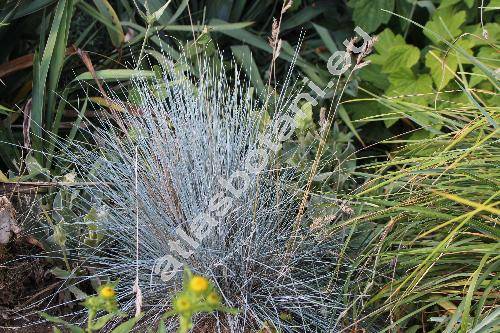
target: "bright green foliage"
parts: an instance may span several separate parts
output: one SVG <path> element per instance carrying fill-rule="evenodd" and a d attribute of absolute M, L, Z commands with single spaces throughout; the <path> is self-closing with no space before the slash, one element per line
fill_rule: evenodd
<path fill-rule="evenodd" d="M 427 22 L 424 33 L 433 43 L 437 44 L 441 41 L 428 31 L 429 30 L 438 34 L 445 39 L 450 40 L 458 36 L 462 33 L 461 26 L 465 23 L 466 19 L 466 11 L 461 11 L 455 12 L 452 6 L 448 6 L 444 7 L 441 6 L 432 16 L 431 20 Z"/>
<path fill-rule="evenodd" d="M 382 64 L 382 71 L 388 73 L 396 72 L 402 68 L 410 68 L 418 62 L 420 55 L 419 49 L 413 46 L 404 44 L 391 47 L 388 52 L 388 55 L 385 60 Z"/>
<path fill-rule="evenodd" d="M 390 85 L 386 92 L 388 96 L 405 96 L 405 99 L 414 103 L 419 104 L 426 105 L 429 98 L 429 94 L 432 93 L 432 80 L 428 74 L 416 74 L 411 71 L 411 69 L 405 68 L 400 68 L 399 70 L 389 75 L 389 79 Z"/>
<path fill-rule="evenodd" d="M 407 103 L 416 104 L 422 109 L 448 104 L 449 100 L 441 98 L 435 93 L 442 91 L 458 92 L 454 98 L 460 95 L 461 87 L 474 87 L 490 91 L 497 88 L 497 82 L 494 78 L 493 71 L 500 63 L 498 53 L 492 45 L 498 42 L 499 23 L 489 23 L 485 25 L 490 40 L 484 40 L 482 30 L 479 24 L 466 26 L 467 19 L 474 14 L 475 9 L 469 9 L 470 5 L 459 1 L 443 1 L 423 28 L 423 34 L 433 43 L 422 50 L 408 43 L 403 35 L 394 32 L 388 27 L 378 35 L 379 39 L 375 47 L 376 53 L 369 58 L 376 67 L 363 69 L 359 77 L 388 96 L 400 101 L 401 107 L 393 104 L 389 107 L 386 103 L 376 114 L 369 114 L 365 117 L 379 116 L 387 127 L 391 127 L 401 119 L 406 118 L 427 129 L 428 135 L 439 134 L 441 119 L 437 115 L 420 112 L 409 112 L 410 109 L 403 107 Z M 357 118 L 361 113 L 350 106 L 348 112 L 356 112 Z M 482 98 L 490 99 L 492 95 L 486 95 Z M 482 63 L 475 62 L 475 55 Z M 464 34 L 469 31 L 475 35 Z M 379 93 L 370 89 L 372 93 Z"/>
<path fill-rule="evenodd" d="M 425 113 L 439 113 L 448 132 L 431 139 L 405 140 L 406 145 L 387 161 L 373 164 L 369 169 L 372 175 L 351 199 L 360 203 L 358 214 L 348 222 L 360 237 L 355 242 L 363 240 L 362 253 L 357 260 L 357 265 L 366 265 L 368 261 L 373 263 L 374 274 L 369 285 L 371 298 L 364 306 L 364 311 L 376 321 L 387 312 L 391 317 L 391 323 L 381 332 L 387 332 L 393 329 L 414 332 L 423 330 L 437 332 L 494 332 L 496 312 L 494 290 L 498 288 L 498 260 L 500 233 L 498 228 L 500 184 L 498 133 L 471 99 L 459 109 L 440 109 L 420 112 Z M 496 122 L 500 119 L 495 105 L 485 105 L 486 110 Z M 391 105 L 397 102 L 385 99 Z"/>
<path fill-rule="evenodd" d="M 178 316 L 179 320 L 179 333 L 187 333 L 193 326 L 193 318 L 196 314 L 203 313 L 210 313 L 216 311 L 237 315 L 238 310 L 234 308 L 230 308 L 223 305 L 221 298 L 213 284 L 205 278 L 198 275 L 194 275 L 186 266 L 183 276 L 183 288 L 174 298 L 172 304 L 172 310 L 168 311 L 163 317 L 166 318 Z"/>
<path fill-rule="evenodd" d="M 162 319 L 158 324 L 158 333 L 165 333 L 165 325 L 163 320 L 175 316 L 179 316 L 179 333 L 187 333 L 193 326 L 193 317 L 200 313 L 210 313 L 216 311 L 237 315 L 238 310 L 234 308 L 230 308 L 223 305 L 221 297 L 212 283 L 202 276 L 192 274 L 189 268 L 185 268 L 183 279 L 183 290 L 176 294 L 172 303 L 172 309 L 163 315 Z M 112 320 L 120 318 L 126 317 L 126 313 L 120 311 L 116 299 L 115 283 L 108 283 L 99 287 L 96 296 L 87 296 L 82 304 L 88 311 L 86 328 L 84 329 L 65 321 L 60 318 L 51 316 L 43 312 L 39 314 L 45 319 L 50 322 L 64 326 L 73 333 L 90 333 L 99 331 Z M 138 321 L 142 318 L 141 314 L 122 323 L 112 330 L 111 333 L 130 333 Z M 96 318 L 98 314 L 102 314 L 102 312 L 107 313 Z M 54 332 L 59 332 L 58 328 L 54 327 Z"/>
<path fill-rule="evenodd" d="M 97 295 L 87 297 L 82 304 L 88 311 L 87 320 L 87 325 L 85 329 L 80 328 L 57 317 L 51 316 L 45 313 L 39 313 L 43 318 L 53 323 L 62 325 L 68 329 L 73 333 L 88 333 L 97 332 L 103 328 L 110 321 L 117 318 L 126 316 L 126 314 L 120 311 L 116 299 L 115 284 L 108 283 L 99 287 Z M 110 332 L 112 333 L 126 333 L 130 332 L 143 315 L 141 315 L 130 319 L 122 323 Z M 102 312 L 103 310 L 106 314 L 96 318 L 97 314 Z M 54 332 L 58 332 L 58 329 L 54 327 Z"/>

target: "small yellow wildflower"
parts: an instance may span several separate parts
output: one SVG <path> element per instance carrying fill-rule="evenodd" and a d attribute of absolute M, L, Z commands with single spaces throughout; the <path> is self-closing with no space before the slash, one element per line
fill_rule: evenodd
<path fill-rule="evenodd" d="M 109 300 L 114 298 L 116 294 L 115 290 L 110 286 L 105 286 L 99 290 L 99 295 L 103 298 Z"/>
<path fill-rule="evenodd" d="M 190 310 L 191 310 L 191 305 L 192 307 L 191 301 L 188 296 L 182 295 L 175 300 L 174 305 L 175 310 L 176 310 L 179 312 L 186 312 Z"/>
<path fill-rule="evenodd" d="M 207 297 L 207 303 L 210 305 L 217 305 L 221 302 L 220 301 L 218 294 L 215 292 L 211 292 Z"/>
<path fill-rule="evenodd" d="M 205 278 L 201 276 L 193 276 L 189 282 L 189 289 L 192 291 L 196 293 L 202 293 L 208 290 L 209 284 L 208 280 Z"/>

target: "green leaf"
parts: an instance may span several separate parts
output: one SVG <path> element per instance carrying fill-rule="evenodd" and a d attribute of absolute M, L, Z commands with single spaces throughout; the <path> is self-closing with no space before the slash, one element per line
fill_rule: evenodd
<path fill-rule="evenodd" d="M 66 280 L 67 279 L 71 276 L 72 273 L 69 271 L 57 267 L 54 268 L 49 271 L 57 277 L 57 278 Z"/>
<path fill-rule="evenodd" d="M 463 312 L 461 320 L 461 332 L 467 332 L 468 325 L 467 325 L 470 318 L 470 312 L 474 293 L 479 287 L 477 284 L 478 279 L 483 267 L 486 263 L 487 259 L 489 258 L 489 254 L 483 255 L 483 257 L 478 267 L 472 276 L 471 280 L 469 284 L 469 288 L 466 296 L 462 303 L 464 303 Z"/>
<path fill-rule="evenodd" d="M 25 159 L 26 168 L 27 168 L 29 175 L 30 178 L 33 178 L 39 175 L 49 175 L 50 171 L 47 169 L 42 167 L 38 160 L 34 158 L 30 153 Z"/>
<path fill-rule="evenodd" d="M 434 82 L 435 86 L 440 90 L 444 88 L 454 77 L 454 75 L 458 67 L 458 64 L 455 57 L 448 56 L 444 59 L 438 52 L 434 51 L 429 51 L 425 58 L 425 65 L 430 69 L 430 73 Z"/>
<path fill-rule="evenodd" d="M 455 13 L 451 7 L 445 7 L 447 8 L 438 9 L 433 15 L 431 20 L 426 23 L 425 28 L 434 32 L 438 34 L 446 40 L 451 40 L 458 36 L 462 33 L 461 26 L 465 23 L 466 19 L 466 12 L 462 11 Z M 433 43 L 437 44 L 439 43 L 439 39 L 431 33 L 425 30 L 424 29 L 424 33 Z"/>
<path fill-rule="evenodd" d="M 474 3 L 474 0 L 442 0 L 440 5 L 440 9 L 441 8 L 452 6 L 463 1 L 464 2 L 465 2 L 468 7 L 471 9 Z"/>
<path fill-rule="evenodd" d="M 92 326 L 93 330 L 98 330 L 102 328 L 107 323 L 117 315 L 114 313 L 109 313 L 107 314 L 102 316 L 93 322 Z"/>
<path fill-rule="evenodd" d="M 494 332 L 494 326 L 496 326 L 500 325 L 500 308 L 497 308 L 480 322 L 479 324 L 470 331 L 470 333 L 485 333 Z"/>
<path fill-rule="evenodd" d="M 71 22 L 74 10 L 74 1 L 70 0 L 66 6 L 59 30 L 56 41 L 48 75 L 48 83 L 47 92 L 48 96 L 47 101 L 47 106 L 45 114 L 45 122 L 50 126 L 52 126 L 57 94 L 56 90 L 59 84 L 61 74 L 66 56 L 66 49 Z"/>
<path fill-rule="evenodd" d="M 114 47 L 119 48 L 122 44 L 124 40 L 124 36 L 123 29 L 121 25 L 120 21 L 116 13 L 113 8 L 107 0 L 94 0 L 94 2 L 101 15 L 109 22 L 109 25 L 105 25 L 111 40 Z M 110 26 L 115 27 L 110 29 Z"/>
<path fill-rule="evenodd" d="M 358 73 L 358 76 L 364 81 L 369 82 L 375 87 L 385 91 L 389 87 L 389 82 L 387 76 L 381 73 L 381 66 L 376 64 L 371 64 L 368 66 L 363 67 Z"/>
<path fill-rule="evenodd" d="M 381 10 L 394 11 L 395 0 L 351 0 L 348 5 L 353 8 L 353 18 L 354 22 L 362 28 L 365 32 L 370 33 L 376 30 L 379 26 L 388 22 L 392 14 Z"/>
<path fill-rule="evenodd" d="M 304 114 L 298 113 L 294 116 L 295 125 L 297 130 L 301 130 L 302 131 L 306 130 L 314 125 L 313 119 L 312 115 L 313 115 L 311 103 L 307 102 L 301 106 L 301 111 L 302 109 L 303 113 Z"/>
<path fill-rule="evenodd" d="M 342 106 L 340 106 L 338 110 L 339 115 L 340 117 L 351 131 L 362 144 L 364 145 L 364 143 L 348 115 L 344 107 Z"/>
<path fill-rule="evenodd" d="M 495 50 L 496 49 L 490 46 L 486 46 L 480 48 L 476 58 L 481 61 L 481 62 L 494 68 L 499 68 L 500 66 L 500 56 L 499 52 Z"/>
<path fill-rule="evenodd" d="M 58 317 L 52 316 L 44 312 L 39 312 L 39 315 L 46 320 L 53 323 L 60 324 L 68 324 L 68 322 Z"/>
<path fill-rule="evenodd" d="M 75 325 L 69 323 L 57 317 L 49 315 L 48 314 L 43 312 L 39 312 L 38 314 L 43 318 L 48 321 L 56 324 L 60 324 L 65 326 L 66 327 L 73 333 L 85 333 L 85 331 L 81 328 Z"/>
<path fill-rule="evenodd" d="M 323 13 L 325 9 L 318 6 L 312 7 L 314 6 L 308 6 L 302 9 L 289 18 L 283 21 L 281 25 L 281 31 L 285 31 L 296 27 L 312 21 L 316 17 Z"/>
<path fill-rule="evenodd" d="M 31 129 L 33 134 L 32 138 L 33 146 L 37 159 L 41 162 L 42 157 L 40 153 L 42 149 L 42 131 L 47 77 L 57 41 L 61 34 L 65 34 L 65 31 L 61 31 L 65 24 L 61 24 L 64 18 L 67 2 L 66 0 L 62 0 L 58 2 L 55 12 L 49 36 L 44 48 L 43 54 L 41 58 L 38 52 L 35 52 L 33 67 L 32 111 L 31 118 Z"/>
<path fill-rule="evenodd" d="M 14 20 L 31 14 L 52 4 L 56 2 L 58 0 L 39 0 L 37 1 L 31 1 L 27 3 L 25 3 L 17 8 L 13 16 L 12 15 L 12 20 Z"/>
<path fill-rule="evenodd" d="M 456 46 L 445 39 L 439 34 L 435 32 L 413 20 L 407 18 L 396 13 L 394 15 L 401 19 L 407 20 L 417 26 L 423 29 L 425 33 L 429 35 L 438 41 L 443 43 L 450 48 L 454 50 L 469 61 L 476 66 L 487 75 L 491 82 L 498 82 L 497 76 L 494 71 L 483 64 L 478 60 L 472 56 L 467 53 L 466 51 L 461 48 Z"/>
<path fill-rule="evenodd" d="M 169 19 L 168 24 L 174 23 L 177 19 L 182 13 L 186 8 L 188 4 L 189 0 L 183 0 L 181 4 L 177 6 L 177 10 L 176 11 Z"/>
<path fill-rule="evenodd" d="M 256 88 L 259 95 L 265 93 L 265 87 L 263 81 L 259 72 L 259 68 L 255 62 L 250 49 L 247 45 L 236 45 L 231 47 L 232 53 L 238 62 L 243 68 L 249 77 L 254 87 Z"/>
<path fill-rule="evenodd" d="M 271 54 L 272 50 L 271 46 L 267 43 L 265 39 L 255 34 L 243 29 L 239 29 L 235 30 L 231 29 L 229 30 L 218 30 L 226 35 L 265 51 Z M 295 61 L 296 65 L 300 67 L 307 75 L 312 81 L 316 83 L 316 77 L 313 75 L 316 68 L 306 62 L 300 57 L 296 58 L 293 56 L 294 52 L 289 52 L 289 50 L 294 48 L 288 47 L 289 44 L 285 41 L 283 41 L 282 46 L 282 50 L 279 55 L 279 58 L 283 59 L 289 62 Z M 227 24 L 226 22 L 216 19 L 212 19 L 210 22 L 212 26 L 216 23 L 216 25 Z"/>
<path fill-rule="evenodd" d="M 313 22 L 313 26 L 322 40 L 326 47 L 332 54 L 339 50 L 336 44 L 330 34 L 329 30 L 321 26 L 314 23 Z"/>
<path fill-rule="evenodd" d="M 68 290 L 74 295 L 77 300 L 83 300 L 87 298 L 89 296 L 79 288 L 73 285 L 70 286 L 68 286 Z"/>
<path fill-rule="evenodd" d="M 391 29 L 387 28 L 383 31 L 383 32 L 378 35 L 378 39 L 376 43 L 374 45 L 375 50 L 380 54 L 390 53 L 389 52 L 389 51 L 393 46 L 400 45 L 405 45 L 406 43 L 402 35 L 395 35 Z"/>
<path fill-rule="evenodd" d="M 201 25 L 165 25 L 161 27 L 162 30 L 169 31 L 182 31 L 191 32 L 193 31 L 198 32 L 202 31 L 206 28 L 209 32 L 216 31 L 220 31 L 239 30 L 251 26 L 254 22 L 247 22 L 229 23 L 217 20 L 222 23 L 217 24 Z M 210 22 L 215 21 L 214 19 Z"/>
<path fill-rule="evenodd" d="M 500 68 L 500 54 L 493 48 L 489 46 L 481 47 L 476 57 L 479 60 L 484 64 L 492 67 L 493 68 Z M 473 67 L 471 77 L 469 81 L 469 87 L 475 87 L 480 83 L 488 80 L 488 78 L 481 69 L 477 67 Z"/>
<path fill-rule="evenodd" d="M 142 318 L 143 314 L 140 314 L 139 316 L 132 318 L 125 322 L 121 324 L 117 327 L 110 332 L 112 333 L 129 333 L 138 321 Z"/>
<path fill-rule="evenodd" d="M 85 115 L 87 108 L 87 106 L 88 98 L 85 98 L 85 100 L 81 109 L 79 112 L 77 117 L 75 121 L 73 122 L 72 127 L 67 139 L 68 144 L 72 142 L 75 137 L 77 132 L 80 127 L 82 120 Z"/>
<path fill-rule="evenodd" d="M 13 110 L 2 105 L 0 105 L 0 114 L 9 115 L 9 113 L 15 113 L 17 112 Z"/>
<path fill-rule="evenodd" d="M 409 69 L 401 69 L 390 74 L 389 79 L 391 84 L 386 93 L 390 96 L 396 96 L 407 95 L 406 100 L 423 105 L 427 105 L 427 100 L 430 96 L 419 96 L 417 95 L 432 93 L 432 78 L 426 74 L 417 76 Z"/>
<path fill-rule="evenodd" d="M 469 39 L 474 43 L 474 46 L 485 45 L 494 45 L 500 43 L 500 24 L 495 22 L 485 23 L 484 27 L 478 24 L 471 26 L 467 26 L 463 28 L 464 32 L 467 32 L 477 36 L 482 36 L 483 32 L 483 27 L 487 34 L 489 39 L 477 38 L 473 38 Z"/>
<path fill-rule="evenodd" d="M 158 323 L 158 328 L 157 333 L 167 333 L 165 324 L 163 320 L 160 320 L 159 325 Z"/>
<path fill-rule="evenodd" d="M 128 80 L 134 77 L 153 78 L 155 73 L 152 71 L 143 70 L 123 69 L 110 69 L 104 70 L 96 71 L 96 74 L 99 79 L 106 80 Z M 93 80 L 92 74 L 90 72 L 86 72 L 79 75 L 74 79 L 75 81 L 82 80 Z"/>
<path fill-rule="evenodd" d="M 70 331 L 72 333 L 85 333 L 85 331 L 81 328 L 75 325 L 69 324 L 71 325 L 66 325 L 66 326 Z"/>
<path fill-rule="evenodd" d="M 425 61 L 425 65 L 430 69 L 430 73 L 432 77 L 436 87 L 440 90 L 444 88 L 455 76 L 459 63 L 466 64 L 470 63 L 469 60 L 454 50 L 449 50 L 449 52 L 440 52 L 435 50 L 431 50 L 426 54 Z M 468 54 L 473 55 L 472 51 L 473 43 L 468 40 L 459 40 L 455 45 Z"/>
<path fill-rule="evenodd" d="M 167 0 L 166 3 L 153 13 L 152 12 L 151 17 L 154 21 L 158 21 L 165 11 L 170 4 L 171 2 L 171 0 Z"/>
<path fill-rule="evenodd" d="M 398 45 L 391 48 L 388 57 L 386 57 L 384 62 L 382 66 L 382 71 L 386 73 L 391 73 L 405 68 L 409 69 L 419 61 L 420 55 L 420 51 L 417 47 L 409 45 Z"/>
<path fill-rule="evenodd" d="M 463 87 L 459 84 L 459 85 L 463 92 L 468 98 L 472 105 L 474 105 L 485 117 L 490 124 L 497 130 L 498 126 L 496 122 L 487 110 L 479 103 L 478 103 L 474 97 L 467 88 Z"/>

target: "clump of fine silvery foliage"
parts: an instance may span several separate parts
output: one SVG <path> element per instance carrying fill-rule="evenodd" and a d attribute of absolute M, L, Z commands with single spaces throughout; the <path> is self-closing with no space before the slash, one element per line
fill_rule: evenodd
<path fill-rule="evenodd" d="M 204 65 L 198 78 L 188 77 L 173 67 L 166 67 L 157 78 L 138 78 L 133 80 L 137 105 L 133 107 L 112 97 L 115 110 L 120 109 L 119 119 L 102 119 L 100 125 L 86 133 L 87 141 L 64 145 L 64 163 L 70 162 L 78 176 L 83 226 L 88 226 L 98 243 L 90 246 L 87 238 L 82 236 L 76 245 L 82 266 L 102 279 L 120 280 L 117 289 L 118 299 L 126 311 L 135 312 L 137 293 L 133 288 L 137 275 L 145 321 L 152 323 L 172 306 L 172 297 L 182 288 L 183 265 L 211 280 L 219 291 L 224 304 L 239 310 L 239 314 L 216 313 L 196 318 L 195 326 L 204 327 L 207 332 L 252 332 L 266 327 L 279 332 L 335 332 L 338 328 L 339 317 L 345 308 L 341 303 L 341 291 L 336 288 L 337 255 L 342 245 L 338 239 L 319 238 L 311 234 L 307 217 L 297 223 L 296 218 L 300 193 L 293 184 L 303 177 L 281 159 L 282 151 L 276 128 L 295 117 L 285 96 L 273 101 L 273 112 L 255 97 L 237 72 L 229 77 L 215 66 Z M 176 320 L 166 323 L 170 331 L 175 330 Z"/>

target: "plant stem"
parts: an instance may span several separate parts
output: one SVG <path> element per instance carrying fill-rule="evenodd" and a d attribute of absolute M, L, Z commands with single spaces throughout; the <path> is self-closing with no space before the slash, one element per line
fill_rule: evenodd
<path fill-rule="evenodd" d="M 95 314 L 95 310 L 90 309 L 88 319 L 86 332 L 88 333 L 92 333 L 92 324 Z"/>

